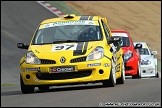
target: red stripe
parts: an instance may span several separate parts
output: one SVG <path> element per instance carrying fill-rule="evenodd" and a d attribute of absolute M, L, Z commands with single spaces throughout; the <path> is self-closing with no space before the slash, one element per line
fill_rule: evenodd
<path fill-rule="evenodd" d="M 47 6 L 48 8 L 52 8 L 54 6 L 49 5 L 51 6 Z"/>
<path fill-rule="evenodd" d="M 53 10 L 51 11 L 57 12 L 59 10 Z"/>

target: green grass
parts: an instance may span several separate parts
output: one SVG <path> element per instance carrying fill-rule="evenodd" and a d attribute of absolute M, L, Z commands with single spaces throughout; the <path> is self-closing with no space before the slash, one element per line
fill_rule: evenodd
<path fill-rule="evenodd" d="M 161 72 L 161 61 L 158 61 L 158 71 Z"/>
<path fill-rule="evenodd" d="M 15 86 L 17 84 L 1 84 L 1 87 L 10 86 Z"/>

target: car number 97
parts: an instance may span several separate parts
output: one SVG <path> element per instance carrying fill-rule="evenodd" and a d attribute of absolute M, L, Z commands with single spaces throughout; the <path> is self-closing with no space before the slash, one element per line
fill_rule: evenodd
<path fill-rule="evenodd" d="M 77 43 L 72 43 L 74 44 L 57 44 L 52 46 L 52 51 L 66 50 L 76 50 L 77 46 Z"/>

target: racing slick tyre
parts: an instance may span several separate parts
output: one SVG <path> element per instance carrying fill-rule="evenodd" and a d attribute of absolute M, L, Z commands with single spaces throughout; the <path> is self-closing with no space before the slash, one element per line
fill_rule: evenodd
<path fill-rule="evenodd" d="M 116 83 L 119 84 L 124 84 L 125 80 L 125 70 L 124 61 L 122 59 L 122 64 L 121 73 L 121 77 L 117 79 Z"/>
<path fill-rule="evenodd" d="M 21 74 L 20 76 L 20 81 L 21 89 L 22 93 L 26 94 L 29 93 L 34 93 L 34 87 L 33 86 L 25 85 L 22 79 Z"/>
<path fill-rule="evenodd" d="M 141 77 L 141 75 L 139 69 L 137 71 L 137 75 L 133 75 L 132 78 L 133 79 L 140 79 Z"/>
<path fill-rule="evenodd" d="M 155 77 L 158 78 L 159 76 L 157 69 L 157 65 L 155 65 Z"/>
<path fill-rule="evenodd" d="M 155 77 L 158 78 L 159 78 L 159 76 L 158 72 L 157 72 Z"/>
<path fill-rule="evenodd" d="M 45 86 L 38 86 L 38 89 L 42 91 L 44 91 L 49 90 L 49 86 L 43 85 Z"/>
<path fill-rule="evenodd" d="M 111 64 L 112 64 L 111 69 L 110 75 L 109 79 L 102 81 L 103 86 L 106 87 L 114 87 L 116 84 L 116 76 L 115 71 L 116 73 L 115 69 L 115 65 L 113 61 L 113 58 Z"/>

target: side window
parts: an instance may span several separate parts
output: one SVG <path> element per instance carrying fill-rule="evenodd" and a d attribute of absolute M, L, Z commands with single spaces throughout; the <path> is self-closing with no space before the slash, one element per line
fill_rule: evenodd
<path fill-rule="evenodd" d="M 106 36 L 109 37 L 110 37 L 110 32 L 105 23 L 102 21 L 102 22 Z M 116 47 L 117 53 L 119 51 L 121 47 L 119 42 L 115 43 L 114 42 L 114 46 Z"/>
<path fill-rule="evenodd" d="M 109 37 L 110 35 L 107 28 L 106 24 L 101 20 L 104 30 L 106 37 Z"/>

